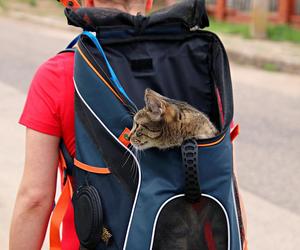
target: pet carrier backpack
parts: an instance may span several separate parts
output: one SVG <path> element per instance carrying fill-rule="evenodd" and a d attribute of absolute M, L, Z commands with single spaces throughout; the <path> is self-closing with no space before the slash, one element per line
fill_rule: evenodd
<path fill-rule="evenodd" d="M 214 204 L 221 215 L 225 230 L 216 233 L 208 223 L 201 225 L 203 244 L 199 249 L 236 250 L 246 249 L 245 234 L 241 214 L 238 190 L 233 169 L 233 156 L 232 141 L 236 135 L 238 128 L 230 130 L 233 118 L 233 99 L 229 65 L 225 50 L 221 42 L 215 34 L 204 30 L 209 24 L 203 0 L 188 0 L 145 16 L 139 14 L 135 16 L 114 9 L 90 8 L 65 9 L 69 24 L 83 28 L 83 32 L 70 47 L 77 43 L 74 49 L 75 55 L 74 81 L 75 89 L 75 123 L 76 157 L 72 160 L 62 145 L 62 164 L 65 175 L 63 193 L 53 212 L 50 239 L 52 249 L 60 249 L 59 226 L 71 195 L 74 208 L 76 230 L 82 249 L 111 250 L 142 250 L 153 249 L 156 237 L 156 227 L 164 211 L 175 202 L 189 202 L 194 208 L 199 204 Z M 171 98 L 185 101 L 205 113 L 221 132 L 215 137 L 210 139 L 185 141 L 181 147 L 166 150 L 150 149 L 146 150 L 138 157 L 130 147 L 127 136 L 133 124 L 132 114 L 144 106 L 144 92 L 147 87 Z M 219 245 L 220 237 L 224 243 Z M 70 176 L 73 180 L 71 185 Z"/>

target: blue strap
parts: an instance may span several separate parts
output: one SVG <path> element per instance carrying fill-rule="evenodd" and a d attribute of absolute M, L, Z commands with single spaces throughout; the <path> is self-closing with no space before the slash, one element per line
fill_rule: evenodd
<path fill-rule="evenodd" d="M 74 46 L 78 41 L 80 37 L 80 35 L 79 35 L 75 37 L 69 44 L 66 48 L 66 50 L 72 49 Z"/>
<path fill-rule="evenodd" d="M 82 35 L 84 35 L 90 38 L 100 52 L 105 61 L 111 76 L 111 79 L 112 81 L 125 97 L 134 105 L 134 104 L 130 99 L 121 85 L 108 60 L 103 49 L 98 40 L 93 34 L 87 31 L 83 31 Z"/>

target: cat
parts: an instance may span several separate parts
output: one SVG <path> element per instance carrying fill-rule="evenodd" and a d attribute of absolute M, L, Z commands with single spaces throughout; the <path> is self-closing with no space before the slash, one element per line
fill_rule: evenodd
<path fill-rule="evenodd" d="M 204 139 L 211 138 L 217 135 L 218 131 L 206 115 L 187 103 L 165 97 L 148 88 L 145 91 L 144 99 L 146 106 L 135 114 L 133 120 L 133 127 L 129 135 L 130 141 L 131 143 L 136 149 L 143 150 L 154 147 L 161 149 L 166 149 L 181 145 L 183 141 L 190 139 Z"/>
<path fill-rule="evenodd" d="M 137 112 L 133 118 L 133 127 L 129 135 L 130 141 L 133 147 L 139 150 L 144 150 L 150 148 L 166 149 L 180 146 L 185 140 L 192 139 L 205 139 L 215 137 L 219 132 L 206 115 L 187 103 L 168 98 L 148 88 L 145 92 L 144 98 L 145 102 L 145 107 Z M 227 227 L 226 218 L 222 210 L 216 203 L 203 196 L 197 203 L 188 203 L 184 197 L 174 200 L 166 205 L 159 216 L 156 227 L 154 241 L 152 250 L 223 250 L 227 249 Z"/>

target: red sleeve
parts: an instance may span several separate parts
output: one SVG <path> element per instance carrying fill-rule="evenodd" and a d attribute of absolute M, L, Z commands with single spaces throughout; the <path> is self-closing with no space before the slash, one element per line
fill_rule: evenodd
<path fill-rule="evenodd" d="M 27 127 L 43 133 L 60 137 L 62 133 L 60 117 L 61 99 L 63 94 L 60 88 L 64 85 L 63 65 L 60 64 L 57 57 L 52 58 L 40 66 L 35 75 L 32 81 L 29 91 L 24 109 L 20 119 L 19 123 Z"/>

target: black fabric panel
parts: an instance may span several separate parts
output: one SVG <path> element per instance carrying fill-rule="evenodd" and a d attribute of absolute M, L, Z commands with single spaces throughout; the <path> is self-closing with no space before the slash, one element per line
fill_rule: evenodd
<path fill-rule="evenodd" d="M 111 44 L 104 47 L 107 57 L 126 92 L 139 109 L 144 107 L 144 92 L 146 88 L 150 88 L 170 98 L 185 101 L 199 109 L 210 117 L 216 119 L 212 121 L 217 125 L 219 124 L 218 117 L 219 117 L 218 108 L 214 109 L 213 103 L 216 101 L 213 91 L 213 84 L 210 73 L 210 53 L 211 47 L 210 38 L 205 36 L 201 38 L 189 38 L 176 41 L 172 40 L 166 41 L 155 41 L 135 42 L 123 44 Z M 148 71 L 132 71 L 131 61 L 145 60 L 146 58 L 152 61 L 153 69 Z"/>
<path fill-rule="evenodd" d="M 174 40 L 171 35 L 165 39 L 153 36 L 149 39 L 142 36 L 138 36 L 139 40 L 134 39 L 125 43 L 102 43 L 103 48 L 109 61 L 127 94 L 139 109 L 144 106 L 144 90 L 149 87 L 165 96 L 187 102 L 208 115 L 214 124 L 221 130 L 226 130 L 232 120 L 233 114 L 233 99 L 229 65 L 226 53 L 224 48 L 217 36 L 212 33 L 205 31 L 200 31 L 196 32 L 182 34 Z M 149 70 L 137 71 L 132 69 L 132 61 L 151 60 L 153 69 Z M 219 111 L 215 89 L 216 85 L 220 91 L 225 119 L 225 124 L 221 124 Z M 87 49 L 99 63 L 104 64 L 100 54 L 92 43 L 85 42 Z"/>
<path fill-rule="evenodd" d="M 185 0 L 171 6 L 152 13 L 151 15 L 147 16 L 138 15 L 134 16 L 116 9 L 96 8 L 92 8 L 66 9 L 65 12 L 69 24 L 74 26 L 81 27 L 86 30 L 93 31 L 97 31 L 97 27 L 102 27 L 107 26 L 111 28 L 122 26 L 132 27 L 140 31 L 156 26 L 158 27 L 165 24 L 176 23 L 181 23 L 188 28 L 191 28 L 195 26 L 202 28 L 209 26 L 209 22 L 205 8 L 205 0 Z"/>
<path fill-rule="evenodd" d="M 138 178 L 132 178 L 131 174 L 130 174 L 134 165 L 134 160 L 125 149 L 123 149 L 119 143 L 114 140 L 102 126 L 99 122 L 91 113 L 88 109 L 82 102 L 80 98 L 76 92 L 75 97 L 75 106 L 76 114 L 84 125 L 89 134 L 91 138 L 94 142 L 102 157 L 104 161 L 111 171 L 120 181 L 130 193 L 131 195 L 135 195 L 137 187 Z M 124 156 L 128 156 L 126 160 L 125 160 Z"/>
<path fill-rule="evenodd" d="M 137 112 L 136 107 L 132 105 L 132 104 L 123 94 L 116 86 L 112 81 L 111 79 L 111 75 L 109 71 L 108 67 L 103 57 L 99 51 L 93 47 L 93 44 L 89 38 L 83 35 L 79 41 L 77 46 L 81 49 L 82 53 L 86 56 L 88 60 L 98 72 L 114 90 L 114 91 L 118 93 L 119 96 L 123 96 L 123 101 L 125 104 L 130 113 L 135 113 Z"/>

